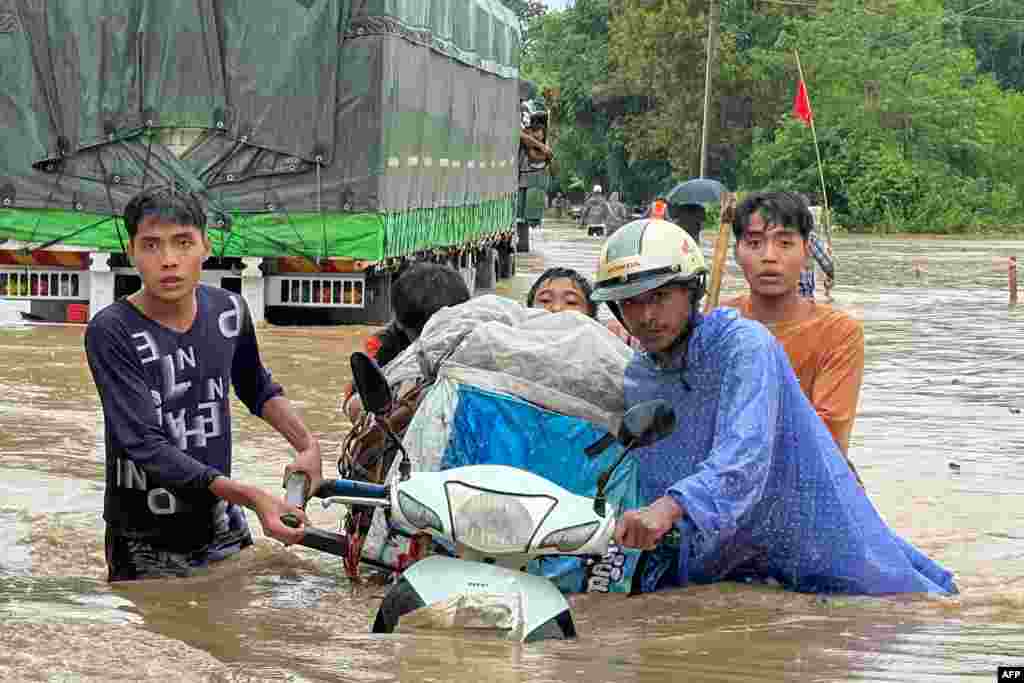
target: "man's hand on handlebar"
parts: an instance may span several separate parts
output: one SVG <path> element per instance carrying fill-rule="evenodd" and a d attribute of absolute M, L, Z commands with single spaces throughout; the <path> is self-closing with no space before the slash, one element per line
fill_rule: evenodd
<path fill-rule="evenodd" d="M 615 542 L 623 547 L 650 550 L 654 548 L 661 539 L 683 515 L 683 510 L 672 498 L 665 496 L 646 507 L 625 512 L 617 521 L 615 533 Z"/>
<path fill-rule="evenodd" d="M 309 447 L 304 450 L 298 452 L 293 462 L 286 465 L 284 478 L 286 482 L 289 475 L 296 471 L 305 473 L 309 479 L 309 484 L 305 495 L 309 496 L 315 492 L 323 480 L 322 471 L 322 458 L 318 440 L 313 439 Z"/>
<path fill-rule="evenodd" d="M 301 542 L 305 533 L 307 518 L 303 510 L 294 506 L 275 496 L 268 495 L 260 498 L 254 509 L 258 516 L 263 530 L 266 535 L 287 545 L 295 544 Z M 284 514 L 288 514 L 298 521 L 298 526 L 293 528 L 285 524 L 282 520 Z"/>
<path fill-rule="evenodd" d="M 277 496 L 259 487 L 219 475 L 214 477 L 210 484 L 209 489 L 214 496 L 235 504 L 244 506 L 257 514 L 265 534 L 287 545 L 300 542 L 305 534 L 306 517 L 304 511 L 297 507 L 289 504 Z M 283 523 L 281 515 L 289 514 L 296 522 L 295 527 L 290 527 Z"/>

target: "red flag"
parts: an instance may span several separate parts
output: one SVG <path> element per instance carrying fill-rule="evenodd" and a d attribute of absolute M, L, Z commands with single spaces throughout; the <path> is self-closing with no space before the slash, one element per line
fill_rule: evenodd
<path fill-rule="evenodd" d="M 810 125 L 813 117 L 811 106 L 804 81 L 801 79 L 799 82 L 797 92 L 794 98 L 792 114 L 804 121 L 805 125 Z"/>

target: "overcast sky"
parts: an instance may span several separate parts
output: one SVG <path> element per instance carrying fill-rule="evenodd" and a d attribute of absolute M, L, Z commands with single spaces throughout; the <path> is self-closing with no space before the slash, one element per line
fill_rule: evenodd
<path fill-rule="evenodd" d="M 543 0 L 549 9 L 563 9 L 567 7 L 572 4 L 574 0 Z"/>

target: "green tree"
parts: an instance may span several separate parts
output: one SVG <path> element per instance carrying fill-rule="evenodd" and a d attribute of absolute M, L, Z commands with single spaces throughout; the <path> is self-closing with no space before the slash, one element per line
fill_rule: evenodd
<path fill-rule="evenodd" d="M 547 12 L 547 5 L 541 0 L 502 0 L 502 4 L 511 9 L 524 21 L 528 21 Z"/>
<path fill-rule="evenodd" d="M 980 72 L 992 73 L 1002 88 L 1024 90 L 1024 4 L 1016 0 L 997 0 L 978 9 L 978 0 L 948 0 L 945 4 L 949 18 L 950 30 L 959 35 L 964 44 L 975 51 L 977 58 L 977 67 Z"/>
<path fill-rule="evenodd" d="M 530 54 L 532 47 L 531 35 L 529 29 L 533 20 L 541 16 L 547 12 L 547 5 L 541 0 L 501 0 L 504 5 L 516 13 L 519 18 L 522 37 L 521 49 L 524 57 Z"/>
<path fill-rule="evenodd" d="M 626 141 L 631 158 L 659 158 L 667 160 L 678 177 L 691 177 L 699 174 L 707 55 L 708 2 L 700 0 L 622 0 L 613 20 L 610 47 L 612 66 L 610 87 L 639 98 L 644 106 L 632 108 L 625 117 Z M 760 111 L 771 111 L 770 119 L 774 119 L 774 108 L 763 106 L 777 97 L 777 88 L 757 80 L 750 61 L 742 56 L 757 44 L 775 42 L 784 18 L 773 15 L 762 16 L 752 11 L 750 0 L 725 0 L 721 6 L 721 28 L 712 81 L 712 97 L 709 115 L 709 145 L 724 146 L 742 155 L 749 150 L 751 131 L 745 127 L 727 128 L 721 125 L 723 103 L 732 98 L 749 97 L 760 106 L 752 114 L 756 121 Z M 735 182 L 734 167 L 725 167 L 721 176 L 729 185 Z"/>
<path fill-rule="evenodd" d="M 829 195 L 847 223 L 858 225 L 890 224 L 909 229 L 933 229 L 1012 221 L 1019 190 L 1021 164 L 995 148 L 1011 101 L 990 76 L 977 73 L 974 52 L 959 46 L 959 37 L 949 32 L 949 15 L 939 0 L 889 5 L 885 11 L 866 11 L 865 4 L 856 0 L 835 0 L 830 10 L 804 19 L 788 19 L 774 49 L 753 48 L 748 54 L 753 69 L 768 80 L 789 85 L 789 97 L 797 80 L 792 52 L 799 47 L 820 138 Z M 749 159 L 743 170 L 744 181 L 751 186 L 783 186 L 808 191 L 818 186 L 809 180 L 815 167 L 810 132 L 791 120 L 787 107 L 779 111 L 779 126 L 757 131 Z M 1022 143 L 1002 138 L 1020 156 Z"/>
<path fill-rule="evenodd" d="M 608 134 L 610 129 L 608 115 L 596 105 L 593 96 L 595 85 L 604 81 L 607 73 L 608 17 L 608 0 L 578 0 L 572 8 L 558 12 L 548 12 L 533 19 L 528 29 L 534 47 L 521 69 L 522 76 L 536 83 L 545 94 L 545 100 L 551 114 L 549 136 L 554 146 L 558 169 L 557 186 L 567 187 L 575 175 L 589 183 L 601 183 L 609 186 L 608 160 L 613 147 Z"/>
<path fill-rule="evenodd" d="M 991 17 L 981 15 L 977 0 L 837 0 L 788 3 L 721 0 L 721 44 L 714 77 L 709 141 L 736 150 L 735 161 L 724 173 L 728 183 L 746 189 L 775 188 L 817 193 L 820 184 L 811 133 L 789 113 L 798 79 L 794 53 L 799 49 L 812 104 L 830 200 L 846 225 L 939 231 L 1019 223 L 1024 203 L 1024 94 L 1018 90 L 1024 44 L 1016 17 L 1024 18 L 1024 4 L 1014 0 L 990 0 Z M 638 200 L 666 186 L 669 169 L 679 178 L 697 174 L 699 160 L 707 21 L 707 0 L 578 0 L 573 10 L 547 13 L 529 22 L 537 49 L 522 69 L 549 93 L 563 185 L 575 177 L 625 191 Z M 723 129 L 719 124 L 723 97 L 749 96 L 754 103 L 751 130 Z"/>

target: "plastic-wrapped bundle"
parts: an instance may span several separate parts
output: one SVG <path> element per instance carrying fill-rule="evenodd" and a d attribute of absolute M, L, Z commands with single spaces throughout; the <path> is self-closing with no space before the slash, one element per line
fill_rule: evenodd
<path fill-rule="evenodd" d="M 417 342 L 387 365 L 386 376 L 393 385 L 417 377 L 438 377 L 521 398 L 536 405 L 561 414 L 581 418 L 602 426 L 608 431 L 616 433 L 624 410 L 623 377 L 632 352 L 622 341 L 594 320 L 575 312 L 549 313 L 541 309 L 528 309 L 510 299 L 489 295 L 438 312 L 431 318 Z"/>

